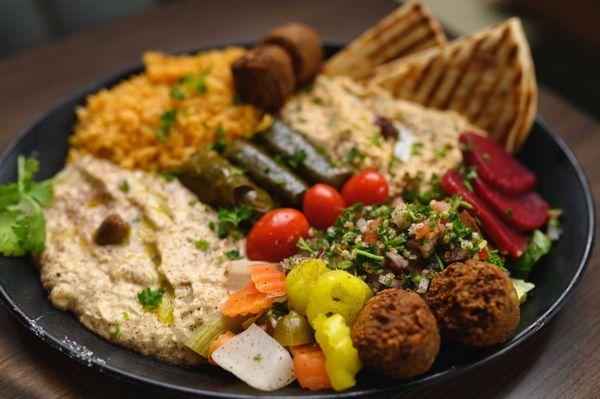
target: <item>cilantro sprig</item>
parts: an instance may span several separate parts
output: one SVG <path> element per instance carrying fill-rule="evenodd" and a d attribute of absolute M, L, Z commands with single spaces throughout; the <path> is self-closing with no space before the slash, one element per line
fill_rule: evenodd
<path fill-rule="evenodd" d="M 33 158 L 27 158 L 21 155 L 18 159 L 18 179 L 16 183 L 9 183 L 0 187 L 0 254 L 13 257 L 22 256 L 28 253 L 39 253 L 45 249 L 45 218 L 42 207 L 51 203 L 53 196 L 53 179 L 37 182 L 33 178 L 40 168 L 37 160 Z"/>

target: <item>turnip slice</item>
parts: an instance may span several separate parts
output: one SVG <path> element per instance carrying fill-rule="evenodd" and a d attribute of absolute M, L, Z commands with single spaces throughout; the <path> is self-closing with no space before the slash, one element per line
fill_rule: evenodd
<path fill-rule="evenodd" d="M 465 157 L 469 165 L 473 167 L 481 178 L 501 192 L 514 195 L 526 193 L 535 187 L 536 179 L 535 175 L 515 158 L 508 153 L 497 143 L 493 139 L 484 137 L 474 133 L 462 133 L 458 139 L 465 147 Z"/>
<path fill-rule="evenodd" d="M 229 291 L 241 291 L 251 280 L 251 274 L 249 268 L 249 266 L 256 264 L 263 264 L 269 262 L 259 261 L 254 261 L 246 259 L 241 259 L 237 260 L 229 261 L 226 266 L 227 278 L 227 282 L 226 286 Z"/>
<path fill-rule="evenodd" d="M 212 354 L 212 358 L 217 364 L 254 388 L 266 391 L 272 391 L 288 385 L 295 379 L 294 367 L 292 358 L 288 351 L 269 335 L 253 323 L 248 329 L 226 342 Z"/>

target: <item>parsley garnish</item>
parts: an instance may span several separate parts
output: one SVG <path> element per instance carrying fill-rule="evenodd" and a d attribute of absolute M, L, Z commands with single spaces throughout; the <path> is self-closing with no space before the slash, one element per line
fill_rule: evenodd
<path fill-rule="evenodd" d="M 253 359 L 254 361 L 259 362 L 263 359 L 262 355 L 260 354 L 258 354 L 254 356 Z"/>
<path fill-rule="evenodd" d="M 209 247 L 209 245 L 208 241 L 200 239 L 200 240 L 195 241 L 195 244 L 194 242 L 196 248 L 202 251 L 206 251 Z"/>
<path fill-rule="evenodd" d="M 225 254 L 228 259 L 233 260 L 241 259 L 242 257 L 239 251 L 237 250 L 228 250 L 230 251 L 226 251 Z"/>
<path fill-rule="evenodd" d="M 116 324 L 114 328 L 114 336 L 115 342 L 119 342 L 121 337 L 120 326 L 120 324 Z"/>
<path fill-rule="evenodd" d="M 302 149 L 294 152 L 292 157 L 288 162 L 289 165 L 294 169 L 298 168 L 299 165 L 306 159 L 307 155 L 306 151 Z"/>
<path fill-rule="evenodd" d="M 147 287 L 138 293 L 138 302 L 142 305 L 145 310 L 153 310 L 157 308 L 161 304 L 163 296 L 165 292 L 165 288 L 161 287 L 154 289 L 150 287 Z"/>
<path fill-rule="evenodd" d="M 127 180 L 123 180 L 118 187 L 119 190 L 124 193 L 128 193 L 130 189 L 130 188 L 129 184 Z"/>
<path fill-rule="evenodd" d="M 220 153 L 224 152 L 228 145 L 227 141 L 224 140 L 225 135 L 226 137 L 226 132 L 222 126 L 219 126 L 216 130 L 215 132 L 217 139 L 212 145 L 212 149 Z"/>
<path fill-rule="evenodd" d="M 9 183 L 0 187 L 0 253 L 4 256 L 22 256 L 28 253 L 37 253 L 43 251 L 45 247 L 45 218 L 42 207 L 49 204 L 53 197 L 53 179 L 38 182 L 33 179 L 39 168 L 39 162 L 33 158 L 25 158 L 22 154 L 18 159 L 18 179 L 16 183 Z"/>
<path fill-rule="evenodd" d="M 421 152 L 423 148 L 423 143 L 419 142 L 416 142 L 412 144 L 410 154 L 411 152 L 411 156 L 417 156 L 421 155 Z"/>
<path fill-rule="evenodd" d="M 347 152 L 345 160 L 347 164 L 352 164 L 356 163 L 357 158 L 358 159 L 358 163 L 361 164 L 363 163 L 365 158 L 365 154 L 357 148 L 353 147 Z"/>
<path fill-rule="evenodd" d="M 161 115 L 160 120 L 161 126 L 155 132 L 155 136 L 162 142 L 166 142 L 172 126 L 176 119 L 176 109 L 172 109 L 165 112 Z"/>
<path fill-rule="evenodd" d="M 182 88 L 181 84 L 178 83 L 173 86 L 171 90 L 171 96 L 176 99 L 178 100 L 182 100 L 185 99 L 186 96 L 182 89 Z"/>
<path fill-rule="evenodd" d="M 162 177 L 168 182 L 170 182 L 176 179 L 177 177 L 177 172 L 173 170 L 169 170 L 171 171 L 159 171 L 158 174 Z"/>

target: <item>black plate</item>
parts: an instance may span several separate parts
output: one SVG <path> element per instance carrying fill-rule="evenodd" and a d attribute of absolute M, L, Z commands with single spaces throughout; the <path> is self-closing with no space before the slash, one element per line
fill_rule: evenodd
<path fill-rule="evenodd" d="M 563 237 L 537 266 L 530 278 L 537 287 L 521 309 L 521 322 L 509 341 L 503 345 L 483 350 L 471 350 L 443 341 L 441 353 L 430 372 L 420 378 L 405 382 L 385 380 L 362 372 L 355 388 L 341 393 L 312 393 L 293 385 L 272 393 L 260 392 L 246 385 L 229 374 L 209 366 L 179 367 L 163 363 L 109 343 L 86 329 L 70 314 L 54 309 L 50 304 L 39 282 L 38 272 L 31 260 L 0 258 L 0 295 L 4 303 L 19 320 L 42 340 L 72 358 L 97 370 L 131 381 L 187 393 L 217 397 L 348 397 L 397 392 L 410 387 L 444 379 L 479 367 L 511 350 L 541 328 L 564 306 L 582 275 L 589 260 L 594 239 L 594 208 L 591 192 L 582 168 L 571 151 L 558 135 L 538 118 L 532 133 L 519 158 L 538 175 L 539 184 L 537 188 L 552 206 L 564 209 Z M 74 107 L 84 103 L 85 97 L 103 87 L 109 87 L 131 74 L 142 70 L 139 65 L 114 75 L 85 89 L 52 108 L 24 129 L 0 156 L 0 185 L 17 178 L 16 161 L 19 154 L 36 155 L 41 163 L 40 179 L 51 177 L 63 167 L 68 147 L 67 141 L 75 121 Z M 332 55 L 340 45 L 327 45 L 327 52 Z"/>

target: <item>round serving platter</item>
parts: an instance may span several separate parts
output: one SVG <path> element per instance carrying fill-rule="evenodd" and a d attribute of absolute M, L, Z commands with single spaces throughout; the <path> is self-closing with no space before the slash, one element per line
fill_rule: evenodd
<path fill-rule="evenodd" d="M 73 315 L 53 308 L 40 284 L 38 271 L 31 258 L 0 258 L 0 297 L 7 308 L 30 330 L 44 342 L 75 360 L 98 371 L 129 381 L 194 395 L 242 398 L 258 397 L 281 398 L 287 397 L 338 398 L 392 394 L 415 386 L 437 382 L 478 368 L 510 351 L 540 329 L 565 305 L 583 274 L 591 255 L 594 240 L 595 224 L 594 202 L 588 182 L 580 165 L 573 153 L 559 136 L 538 117 L 528 141 L 518 156 L 538 177 L 537 189 L 552 207 L 564 209 L 562 237 L 535 267 L 529 279 L 537 286 L 522 307 L 520 324 L 506 344 L 480 350 L 470 349 L 444 341 L 441 352 L 431 370 L 421 377 L 407 381 L 386 380 L 363 371 L 359 376 L 357 387 L 343 392 L 322 392 L 312 393 L 294 384 L 274 392 L 264 392 L 253 389 L 233 376 L 217 368 L 206 365 L 191 367 L 173 366 L 109 343 L 82 326 Z M 34 155 L 39 159 L 41 168 L 38 178 L 49 178 L 63 168 L 68 148 L 68 139 L 76 119 L 75 107 L 84 104 L 86 96 L 104 87 L 109 87 L 132 74 L 138 73 L 143 69 L 140 64 L 117 73 L 86 88 L 57 104 L 23 129 L 0 155 L 0 185 L 17 179 L 17 155 Z M 327 56 L 342 48 L 340 44 L 329 43 L 325 46 Z M 208 48 L 190 50 L 190 52 L 200 51 Z M 243 46 L 251 43 L 236 43 Z"/>

